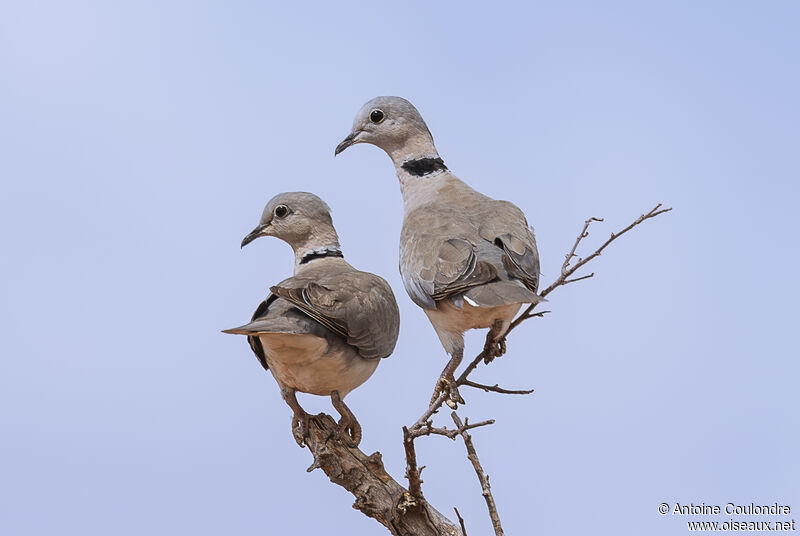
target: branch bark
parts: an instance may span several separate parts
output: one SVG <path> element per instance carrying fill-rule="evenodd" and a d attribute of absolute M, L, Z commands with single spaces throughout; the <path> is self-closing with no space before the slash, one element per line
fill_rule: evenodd
<path fill-rule="evenodd" d="M 314 462 L 308 470 L 321 469 L 332 482 L 343 487 L 356 497 L 353 507 L 382 524 L 395 536 L 463 536 L 459 528 L 434 508 L 422 497 L 413 495 L 386 472 L 379 452 L 368 455 L 359 449 L 346 446 L 343 442 L 331 439 L 337 423 L 328 415 L 320 414 L 309 418 L 309 432 L 306 442 L 314 457 Z"/>

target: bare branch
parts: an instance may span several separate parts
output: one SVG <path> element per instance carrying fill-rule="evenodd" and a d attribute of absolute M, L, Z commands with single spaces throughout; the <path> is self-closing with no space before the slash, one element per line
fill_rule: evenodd
<path fill-rule="evenodd" d="M 382 524 L 395 536 L 450 536 L 460 534 L 459 528 L 430 505 L 424 498 L 415 496 L 396 481 L 386 472 L 379 452 L 368 455 L 356 448 L 350 448 L 341 441 L 330 439 L 338 424 L 328 415 L 320 414 L 309 418 L 309 431 L 306 442 L 314 457 L 312 468 L 320 468 L 332 482 L 345 488 L 356 497 L 353 507 Z"/>
<path fill-rule="evenodd" d="M 530 394 L 534 392 L 534 389 L 526 390 L 510 390 L 501 388 L 496 384 L 492 386 L 485 385 L 470 381 L 465 379 L 462 385 L 480 389 L 484 390 L 486 392 L 495 392 L 503 394 Z"/>
<path fill-rule="evenodd" d="M 460 434 L 464 440 L 465 445 L 468 453 L 468 457 L 474 468 L 481 485 L 483 495 L 487 505 L 494 530 L 496 536 L 503 536 L 504 533 L 501 524 L 494 499 L 492 494 L 488 476 L 484 471 L 479 460 L 470 434 L 464 429 Z M 459 429 L 462 428 L 462 422 L 455 411 L 450 414 L 454 422 Z"/>
<path fill-rule="evenodd" d="M 583 239 L 589 236 L 588 229 L 592 222 L 604 222 L 603 218 L 592 217 L 584 222 L 584 225 L 582 230 L 572 247 L 569 253 L 565 255 L 565 260 L 562 265 L 561 272 L 562 276 L 568 271 L 569 265 L 572 260 L 576 255 L 576 251 L 582 239 Z"/>
<path fill-rule="evenodd" d="M 540 312 L 524 314 L 525 318 L 530 318 L 537 317 L 541 318 L 545 316 L 544 315 L 552 313 L 552 311 L 546 310 L 544 311 L 540 311 Z"/>
<path fill-rule="evenodd" d="M 417 469 L 417 462 L 414 441 L 416 437 L 431 434 L 430 429 L 432 428 L 431 417 L 440 408 L 447 396 L 447 392 L 442 392 L 436 399 L 431 402 L 428 408 L 418 420 L 409 428 L 403 427 L 404 439 L 403 437 L 406 462 L 406 478 L 409 483 L 409 488 L 414 496 L 423 497 L 421 487 L 420 470 Z"/>
<path fill-rule="evenodd" d="M 588 236 L 588 228 L 592 221 L 604 221 L 601 219 L 595 218 L 591 218 L 585 222 L 582 230 L 575 242 L 570 252 L 566 261 L 562 266 L 562 272 L 558 279 L 543 291 L 539 295 L 544 298 L 557 287 L 563 285 L 570 276 L 587 263 L 601 254 L 603 250 L 615 240 L 633 228 L 647 220 L 672 210 L 671 208 L 662 209 L 662 204 L 658 203 L 652 210 L 647 213 L 642 215 L 629 225 L 617 233 L 612 233 L 610 237 L 596 250 L 588 256 L 579 260 L 574 266 L 569 266 L 570 260 L 575 256 L 575 252 L 581 241 Z"/>
<path fill-rule="evenodd" d="M 441 406 L 444 402 L 448 395 L 442 391 L 434 401 L 433 400 L 424 414 L 412 425 L 411 429 L 414 429 L 425 425 L 425 424 L 431 417 Z"/>
<path fill-rule="evenodd" d="M 637 219 L 617 233 L 612 233 L 609 238 L 603 244 L 587 257 L 579 259 L 576 264 L 570 265 L 571 260 L 576 256 L 576 251 L 582 240 L 589 236 L 588 229 L 592 222 L 602 222 L 603 219 L 593 217 L 585 221 L 582 229 L 575 241 L 562 266 L 560 276 L 549 286 L 539 294 L 543 299 L 558 287 L 592 277 L 595 273 L 585 276 L 569 279 L 576 271 L 601 254 L 612 242 L 635 227 L 647 220 L 658 216 L 672 210 L 672 208 L 661 208 L 663 204 L 659 203 L 647 213 L 640 215 Z M 513 321 L 506 332 L 506 336 L 522 322 L 536 315 L 531 313 L 537 304 L 531 304 Z"/>
<path fill-rule="evenodd" d="M 466 382 L 469 375 L 477 366 L 480 362 L 484 360 L 485 353 L 486 352 L 482 351 L 470 362 L 461 374 L 456 380 L 456 384 L 460 386 Z"/>
<path fill-rule="evenodd" d="M 591 273 L 591 274 L 584 276 L 579 277 L 572 279 L 567 279 L 563 281 L 564 285 L 575 282 L 594 277 L 595 273 Z"/>
<path fill-rule="evenodd" d="M 408 428 L 403 426 L 404 442 L 404 446 L 406 457 L 407 466 L 405 475 L 409 483 L 409 493 L 415 498 L 422 498 L 421 485 L 422 481 L 420 477 L 421 469 L 418 469 L 414 442 L 414 436 L 410 434 Z"/>
<path fill-rule="evenodd" d="M 449 429 L 446 427 L 434 427 L 431 421 L 427 421 L 423 427 L 413 429 L 411 432 L 403 432 L 408 434 L 411 438 L 415 438 L 430 435 L 441 435 L 449 438 L 454 439 L 464 431 L 484 426 L 490 425 L 495 423 L 494 419 L 485 420 L 473 424 L 468 422 L 466 418 L 464 424 L 462 427 L 455 429 Z"/>
<path fill-rule="evenodd" d="M 454 510 L 457 516 L 459 523 L 461 527 L 462 533 L 463 536 L 467 536 L 467 533 L 464 520 L 455 506 Z"/>

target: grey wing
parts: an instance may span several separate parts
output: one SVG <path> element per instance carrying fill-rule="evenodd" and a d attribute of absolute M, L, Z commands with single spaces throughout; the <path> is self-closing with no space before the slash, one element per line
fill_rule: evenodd
<path fill-rule="evenodd" d="M 437 207 L 434 218 L 432 210 L 412 212 L 404 222 L 401 238 L 401 273 L 408 294 L 417 305 L 429 309 L 435 308 L 437 301 L 449 298 L 459 307 L 464 296 L 484 307 L 516 302 L 538 302 L 539 260 L 534 236 L 521 210 L 509 202 L 492 200 L 481 195 L 480 202 L 471 203 L 455 212 Z"/>
<path fill-rule="evenodd" d="M 362 356 L 369 359 L 387 357 L 393 352 L 399 333 L 400 317 L 396 299 L 388 283 L 380 277 L 359 271 L 358 277 L 351 279 L 353 293 L 348 300 L 344 302 L 342 307 L 330 313 L 342 317 L 347 327 L 347 342 L 356 347 Z"/>
<path fill-rule="evenodd" d="M 538 291 L 540 275 L 540 265 L 538 251 L 533 231 L 528 225 L 524 215 L 520 209 L 508 201 L 495 201 L 491 214 L 487 214 L 482 223 L 479 231 L 482 238 L 503 250 L 502 265 L 510 277 L 522 281 L 527 288 L 534 292 Z"/>
<path fill-rule="evenodd" d="M 417 277 L 409 270 L 404 269 L 405 267 L 401 264 L 400 268 L 401 276 L 405 290 L 415 304 L 425 309 L 436 309 L 436 301 L 432 298 L 433 290 L 432 285 L 428 287 L 425 283 Z"/>
<path fill-rule="evenodd" d="M 497 270 L 492 264 L 479 258 L 476 246 L 470 241 L 460 238 L 449 238 L 437 241 L 427 238 L 422 240 L 414 240 L 407 242 L 408 256 L 401 264 L 401 271 L 406 289 L 414 302 L 424 308 L 435 308 L 435 302 L 458 295 L 469 289 L 497 279 Z M 400 253 L 402 259 L 406 251 Z"/>
<path fill-rule="evenodd" d="M 308 281 L 302 287 L 290 288 L 277 286 L 270 288 L 272 292 L 288 301 L 313 319 L 346 339 L 348 343 L 356 348 L 361 356 L 368 359 L 386 357 L 391 354 L 395 346 L 399 332 L 399 310 L 394 296 L 388 284 L 381 278 L 372 274 L 355 270 L 320 278 L 318 282 Z"/>

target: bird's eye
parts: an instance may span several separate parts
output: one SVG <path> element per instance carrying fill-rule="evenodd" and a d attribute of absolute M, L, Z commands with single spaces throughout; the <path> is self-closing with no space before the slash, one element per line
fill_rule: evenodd
<path fill-rule="evenodd" d="M 275 208 L 274 212 L 275 216 L 279 218 L 283 218 L 284 217 L 288 214 L 289 210 L 287 206 L 285 205 L 279 205 Z"/>
<path fill-rule="evenodd" d="M 376 124 L 380 123 L 384 120 L 385 116 L 383 112 L 379 109 L 375 109 L 370 112 L 370 121 Z"/>

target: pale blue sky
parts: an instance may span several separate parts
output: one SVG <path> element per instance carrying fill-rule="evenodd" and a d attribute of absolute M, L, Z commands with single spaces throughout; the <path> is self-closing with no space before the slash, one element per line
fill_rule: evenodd
<path fill-rule="evenodd" d="M 548 318 L 529 322 L 510 337 L 508 355 L 476 377 L 486 382 L 537 389 L 530 398 L 503 398 L 470 391 L 461 416 L 498 419 L 496 426 L 473 433 L 508 534 L 684 534 L 685 519 L 657 514 L 658 503 L 782 503 L 800 514 L 796 267 L 800 72 L 799 8 L 796 2 L 527 2 L 519 4 L 167 2 L 0 2 L 0 227 L 2 231 L 0 397 L 0 533 L 12 535 L 143 535 L 385 534 L 382 527 L 349 507 L 353 498 L 318 471 L 307 475 L 310 452 L 297 448 L 289 432 L 290 412 L 243 340 L 218 331 L 245 322 L 270 285 L 291 273 L 289 246 L 267 238 L 239 251 L 240 239 L 254 226 L 266 201 L 281 190 L 313 190 L 330 204 L 348 261 L 388 278 L 401 302 L 402 328 L 397 350 L 347 402 L 364 425 L 363 451 L 380 450 L 394 478 L 403 476 L 401 426 L 418 418 L 446 357 L 423 313 L 406 297 L 396 268 L 402 201 L 390 161 L 375 147 L 359 146 L 332 157 L 360 105 L 378 94 L 402 95 L 419 107 L 449 168 L 478 190 L 519 204 L 537 230 L 545 284 L 553 280 L 584 218 L 601 216 L 586 245 L 594 245 L 660 201 L 676 209 L 622 239 L 592 265 L 597 277 L 551 294 Z M 491 530 L 479 489 L 461 444 L 437 437 L 418 442 L 427 497 L 448 516 L 457 505 L 473 535 Z M 331 410 L 326 399 L 300 398 L 309 411 Z M 468 337 L 468 354 L 479 350 L 480 335 Z"/>

